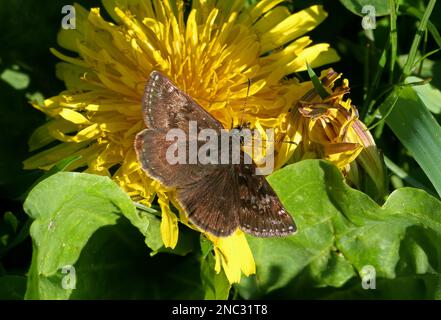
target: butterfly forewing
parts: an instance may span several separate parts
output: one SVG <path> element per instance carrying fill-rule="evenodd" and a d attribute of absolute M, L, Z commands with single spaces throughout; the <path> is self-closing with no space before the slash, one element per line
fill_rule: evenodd
<path fill-rule="evenodd" d="M 145 88 L 142 103 L 143 118 L 146 124 L 147 128 L 163 129 L 168 130 L 174 128 L 178 128 L 188 133 L 189 121 L 197 121 L 198 128 L 210 128 L 220 131 L 223 127 L 219 122 L 201 107 L 188 95 L 177 87 L 166 77 L 157 71 L 152 72 Z"/>
<path fill-rule="evenodd" d="M 151 177 L 160 181 L 165 187 L 172 188 L 182 185 L 189 185 L 198 180 L 206 174 L 205 170 L 210 170 L 209 168 L 199 164 L 171 165 L 167 160 L 167 150 L 175 141 L 167 141 L 165 130 L 159 129 L 145 129 L 137 135 L 135 142 L 135 149 L 143 169 Z M 182 169 L 177 169 L 178 166 Z"/>
<path fill-rule="evenodd" d="M 216 236 L 227 236 L 231 234 L 239 227 L 246 232 L 259 237 L 284 236 L 295 232 L 295 226 L 291 217 L 283 207 L 273 190 L 263 176 L 256 175 L 256 168 L 253 162 L 246 164 L 242 160 L 248 156 L 241 150 L 241 164 L 193 164 L 185 163 L 170 164 L 166 157 L 168 148 L 175 141 L 167 141 L 166 136 L 168 131 L 172 129 L 180 129 L 188 135 L 189 121 L 196 121 L 198 130 L 203 129 L 213 129 L 221 135 L 222 125 L 199 105 L 188 95 L 174 85 L 169 79 L 158 72 L 152 72 L 146 86 L 142 106 L 143 116 L 147 127 L 136 136 L 135 143 L 135 149 L 139 160 L 145 172 L 153 178 L 158 180 L 166 187 L 175 189 L 178 202 L 186 212 L 190 221 L 201 229 Z M 188 141 L 198 138 L 187 135 Z M 190 151 L 187 142 L 186 146 L 187 156 Z M 202 143 L 198 141 L 198 146 Z"/>
<path fill-rule="evenodd" d="M 213 166 L 206 166 L 199 164 L 176 164 L 172 165 L 167 162 L 167 150 L 175 141 L 167 141 L 166 134 L 172 129 L 179 129 L 185 132 L 188 140 L 185 147 L 187 158 L 190 152 L 188 145 L 190 141 L 197 138 L 189 135 L 188 130 L 190 121 L 196 121 L 198 125 L 197 129 L 206 128 L 210 128 L 220 132 L 222 125 L 201 107 L 189 96 L 177 87 L 166 77 L 159 72 L 153 71 L 145 87 L 142 103 L 142 108 L 143 118 L 147 127 L 136 136 L 135 143 L 135 150 L 144 170 L 153 178 L 157 179 L 165 186 L 170 188 L 182 185 L 191 184 L 215 169 Z"/>

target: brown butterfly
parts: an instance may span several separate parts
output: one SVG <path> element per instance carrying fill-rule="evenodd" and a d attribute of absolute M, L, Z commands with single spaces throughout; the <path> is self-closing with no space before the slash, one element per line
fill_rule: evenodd
<path fill-rule="evenodd" d="M 254 236 L 263 237 L 283 236 L 292 234 L 297 230 L 292 218 L 286 211 L 264 176 L 256 175 L 256 165 L 252 160 L 244 161 L 249 156 L 240 149 L 241 164 L 222 164 L 182 163 L 170 164 L 167 160 L 167 151 L 173 142 L 166 138 L 167 132 L 171 129 L 180 129 L 188 134 L 190 121 L 197 121 L 198 129 L 205 128 L 213 129 L 220 133 L 224 126 L 201 107 L 188 95 L 177 87 L 165 76 L 155 70 L 151 75 L 146 85 L 142 103 L 143 118 L 147 128 L 137 134 L 135 141 L 135 151 L 144 171 L 151 177 L 157 180 L 165 187 L 176 190 L 176 199 L 186 212 L 190 221 L 199 228 L 204 231 L 220 237 L 225 237 L 230 235 L 238 228 Z M 189 155 L 188 144 L 185 149 Z"/>

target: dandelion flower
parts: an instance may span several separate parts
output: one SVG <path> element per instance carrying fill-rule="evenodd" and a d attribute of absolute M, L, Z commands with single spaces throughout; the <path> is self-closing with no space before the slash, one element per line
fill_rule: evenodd
<path fill-rule="evenodd" d="M 287 122 L 286 132 L 294 132 L 289 139 L 297 142 L 295 146 L 284 158 L 292 157 L 291 162 L 311 158 L 325 159 L 335 164 L 345 175 L 349 182 L 361 189 L 362 179 L 366 176 L 373 182 L 375 190 L 372 194 L 379 200 L 386 190 L 385 172 L 381 156 L 370 133 L 366 127 L 358 118 L 358 112 L 351 100 L 343 98 L 349 91 L 349 83 L 347 79 L 343 79 L 341 86 L 334 86 L 336 80 L 342 76 L 331 69 L 323 71 L 321 79 L 325 89 L 329 92 L 329 96 L 323 99 L 319 97 L 315 90 L 311 89 L 298 103 L 291 112 L 292 121 Z M 362 171 L 367 175 L 362 175 Z"/>

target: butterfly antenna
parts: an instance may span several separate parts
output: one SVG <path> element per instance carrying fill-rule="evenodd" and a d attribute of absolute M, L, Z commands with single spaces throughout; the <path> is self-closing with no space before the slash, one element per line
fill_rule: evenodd
<path fill-rule="evenodd" d="M 293 141 L 279 140 L 260 140 L 258 141 L 267 142 L 280 143 L 284 143 L 297 145 L 299 144 Z"/>
<path fill-rule="evenodd" d="M 248 80 L 247 92 L 244 104 L 244 109 L 247 105 L 248 98 L 250 91 L 251 83 L 251 79 L 248 78 L 247 80 Z"/>
<path fill-rule="evenodd" d="M 245 110 L 247 106 L 248 99 L 250 91 L 251 83 L 251 79 L 248 78 L 248 81 L 247 92 L 243 106 L 241 109 L 239 123 L 239 125 L 243 125 L 244 123 L 243 117 Z"/>
<path fill-rule="evenodd" d="M 242 108 L 240 118 L 241 116 L 239 123 L 242 124 L 244 123 L 243 119 L 243 115 L 245 110 L 247 106 L 248 99 L 250 92 L 251 83 L 251 79 L 248 78 L 248 83 L 247 92 L 244 103 Z M 286 143 L 291 144 L 298 145 L 297 143 L 292 141 L 278 140 L 259 140 L 262 142 L 270 142 L 277 143 L 281 142 L 282 143 Z"/>

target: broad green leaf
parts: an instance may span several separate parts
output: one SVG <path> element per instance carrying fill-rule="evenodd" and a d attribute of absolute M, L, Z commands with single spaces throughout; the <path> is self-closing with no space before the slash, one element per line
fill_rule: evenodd
<path fill-rule="evenodd" d="M 69 166 L 70 166 L 78 160 L 82 158 L 80 157 L 82 156 L 74 155 L 61 160 L 50 169 L 43 174 L 38 178 L 36 180 L 19 198 L 20 200 L 24 200 L 29 192 L 31 190 L 40 182 L 57 173 L 61 171 L 65 171 L 68 170 Z"/>
<path fill-rule="evenodd" d="M 423 299 L 427 299 L 431 300 L 436 299 L 441 299 L 440 291 L 439 289 L 441 285 L 441 276 L 434 274 L 426 274 L 422 275 L 416 274 L 411 275 L 401 276 L 394 279 L 378 279 L 376 282 L 376 288 L 373 290 L 366 290 L 362 288 L 358 279 L 353 281 L 342 289 L 337 291 L 335 290 L 327 293 L 322 296 L 323 299 L 392 299 L 396 300 Z"/>
<path fill-rule="evenodd" d="M 416 65 L 412 71 L 415 76 L 418 72 L 420 76 L 425 78 L 429 77 L 433 77 L 433 71 L 432 71 L 434 67 L 435 61 L 431 60 L 427 58 L 422 61 Z M 408 58 L 408 54 L 404 54 L 398 56 L 397 62 L 400 67 L 403 68 L 405 63 Z M 419 60 L 421 59 L 421 55 L 419 54 L 418 53 L 417 58 Z"/>
<path fill-rule="evenodd" d="M 411 87 L 417 94 L 421 101 L 432 113 L 439 114 L 441 113 L 441 103 L 440 105 L 441 97 L 441 91 L 428 83 L 423 85 L 416 85 Z M 424 80 L 415 76 L 411 76 L 406 78 L 406 83 L 410 84 L 415 83 L 421 82 Z"/>
<path fill-rule="evenodd" d="M 298 298 L 326 296 L 332 292 L 340 292 L 332 287 L 345 287 L 354 281 L 362 289 L 359 275 L 365 266 L 374 266 L 376 273 L 377 281 L 390 281 L 404 277 L 413 277 L 427 275 L 441 276 L 441 249 L 438 249 L 441 238 L 441 202 L 421 190 L 408 188 L 399 189 L 392 193 L 382 208 L 366 195 L 346 185 L 339 170 L 329 163 L 318 160 L 305 160 L 277 171 L 268 178 L 282 202 L 293 216 L 298 226 L 298 232 L 294 235 L 283 238 L 263 239 L 248 237 L 256 262 L 257 272 L 256 276 L 243 279 L 240 285 L 240 294 L 245 298 L 254 298 L 266 296 L 285 298 Z M 423 292 L 433 297 L 439 295 L 439 291 Z M 390 291 L 386 297 L 393 298 L 395 293 Z M 396 287 L 397 296 L 401 289 Z M 421 296 L 419 292 L 415 292 L 415 296 Z"/>
<path fill-rule="evenodd" d="M 412 75 L 426 79 L 431 77 L 430 85 L 438 89 L 441 89 L 441 61 L 434 61 L 428 58 L 421 60 L 421 56 L 417 54 L 417 60 L 421 61 L 418 62 L 412 71 Z M 408 58 L 408 55 L 400 55 L 397 60 L 401 68 L 403 68 L 405 63 Z"/>
<path fill-rule="evenodd" d="M 340 0 L 341 3 L 349 10 L 353 13 L 358 15 L 363 16 L 367 15 L 367 13 L 362 11 L 364 6 L 371 6 L 376 10 L 373 12 L 368 12 L 377 16 L 382 16 L 390 14 L 389 2 L 386 0 Z"/>
<path fill-rule="evenodd" d="M 38 184 L 29 194 L 24 205 L 25 210 L 34 220 L 30 232 L 33 242 L 32 264 L 29 273 L 26 298 L 31 299 L 142 298 L 197 298 L 202 296 L 197 258 L 190 255 L 187 259 L 166 255 L 157 255 L 152 258 L 143 242 L 157 250 L 159 223 L 153 222 L 158 218 L 144 212 L 140 214 L 129 197 L 110 178 L 87 174 L 61 172 L 50 177 Z M 65 284 L 75 284 L 75 290 Z"/>
<path fill-rule="evenodd" d="M 425 104 L 412 87 L 407 86 L 405 87 L 396 87 L 380 107 L 380 110 L 386 122 L 400 141 L 409 151 L 428 177 L 439 194 L 441 195 L 441 167 L 438 160 L 441 159 L 441 127 L 430 112 Z M 392 101 L 396 101 L 394 107 Z"/>

